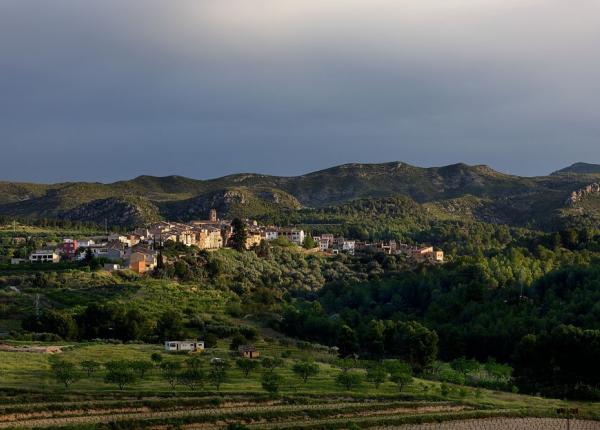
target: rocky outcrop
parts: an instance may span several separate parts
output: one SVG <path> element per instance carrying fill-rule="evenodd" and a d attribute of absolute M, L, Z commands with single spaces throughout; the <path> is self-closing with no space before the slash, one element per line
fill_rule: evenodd
<path fill-rule="evenodd" d="M 222 217 L 256 217 L 274 210 L 296 209 L 300 207 L 299 202 L 292 196 L 280 190 L 261 188 L 252 189 L 245 187 L 233 187 L 202 194 L 193 198 L 178 202 L 172 202 L 161 205 L 165 218 L 182 220 L 197 219 L 206 219 L 210 210 L 214 208 Z"/>
<path fill-rule="evenodd" d="M 132 226 L 145 224 L 149 222 L 160 220 L 158 209 L 154 204 L 147 200 L 140 198 L 109 198 L 97 200 L 84 204 L 60 214 L 60 218 L 75 221 L 94 222 L 100 224 L 106 222 L 110 225 Z"/>
<path fill-rule="evenodd" d="M 587 197 L 593 195 L 600 195 L 600 183 L 594 183 L 586 186 L 578 190 L 572 192 L 566 201 L 565 204 L 569 206 L 574 206 L 581 201 Z"/>

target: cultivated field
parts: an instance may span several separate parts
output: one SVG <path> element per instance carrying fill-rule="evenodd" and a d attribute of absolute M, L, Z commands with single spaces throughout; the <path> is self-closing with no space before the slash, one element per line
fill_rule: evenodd
<path fill-rule="evenodd" d="M 0 352 L 0 429 L 21 428 L 59 428 L 82 429 L 107 428 L 124 429 L 153 428 L 159 430 L 171 428 L 202 429 L 221 428 L 240 423 L 250 428 L 313 429 L 355 428 L 458 429 L 566 429 L 566 422 L 556 416 L 556 408 L 578 408 L 581 419 L 600 417 L 600 406 L 593 404 L 576 404 L 527 396 L 461 387 L 451 387 L 450 393 L 441 394 L 440 383 L 416 379 L 401 391 L 389 381 L 377 388 L 365 381 L 350 391 L 335 384 L 335 376 L 341 371 L 330 363 L 333 357 L 322 351 L 307 351 L 271 340 L 257 342 L 257 346 L 265 355 L 286 357 L 282 366 L 276 370 L 284 379 L 277 396 L 269 396 L 261 385 L 261 370 L 255 370 L 247 377 L 233 365 L 235 359 L 224 343 L 199 356 L 207 369 L 211 358 L 220 357 L 231 363 L 226 380 L 218 389 L 207 382 L 193 390 L 179 384 L 173 388 L 156 367 L 142 378 L 120 389 L 104 380 L 106 370 L 101 368 L 88 376 L 81 371 L 78 378 L 67 389 L 56 381 L 50 369 L 52 355 L 27 352 Z M 104 363 L 114 360 L 150 360 L 150 354 L 163 351 L 159 345 L 125 345 L 100 343 L 72 344 L 62 344 L 64 352 L 53 356 L 78 365 L 85 360 L 95 360 Z M 293 364 L 307 355 L 316 358 L 320 369 L 319 374 L 304 383 L 292 370 Z M 598 421 L 571 421 L 571 429 L 600 429 Z M 184 362 L 190 356 L 162 354 L 165 359 Z"/>
<path fill-rule="evenodd" d="M 600 429 L 600 423 L 595 421 L 558 419 L 544 418 L 491 418 L 493 419 L 470 420 L 463 420 L 440 423 L 432 423 L 417 425 L 390 426 L 374 428 L 373 430 L 561 430 L 565 429 L 570 430 L 593 430 Z"/>

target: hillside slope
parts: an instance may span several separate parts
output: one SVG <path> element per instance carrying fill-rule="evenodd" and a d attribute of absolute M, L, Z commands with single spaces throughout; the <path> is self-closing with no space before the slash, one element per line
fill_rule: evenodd
<path fill-rule="evenodd" d="M 552 175 L 563 174 L 600 174 L 600 165 L 581 162 L 579 162 L 571 165 L 571 166 L 564 168 L 552 173 Z"/>
<path fill-rule="evenodd" d="M 559 173 L 544 177 L 520 177 L 497 172 L 487 166 L 459 164 L 440 167 L 422 168 L 399 162 L 377 164 L 347 164 L 295 177 L 282 177 L 247 173 L 231 175 L 209 180 L 198 180 L 176 176 L 161 177 L 141 176 L 131 180 L 107 184 L 95 183 L 29 184 L 0 182 L 0 215 L 75 219 L 83 221 L 103 221 L 108 218 L 116 223 L 127 225 L 152 221 L 162 217 L 182 220 L 205 217 L 210 207 L 216 207 L 222 216 L 259 216 L 306 207 L 321 208 L 361 199 L 403 196 L 436 209 L 432 212 L 441 217 L 464 215 L 477 220 L 548 229 L 578 223 L 595 224 L 600 217 L 600 208 L 592 195 L 574 202 L 572 195 L 595 184 L 595 176 L 589 174 L 591 167 L 574 167 L 570 174 Z"/>

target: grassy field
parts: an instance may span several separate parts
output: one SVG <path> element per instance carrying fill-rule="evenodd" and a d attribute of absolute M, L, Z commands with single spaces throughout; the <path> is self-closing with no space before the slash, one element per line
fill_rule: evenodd
<path fill-rule="evenodd" d="M 416 379 L 400 392 L 395 384 L 388 382 L 377 388 L 366 382 L 349 392 L 334 383 L 335 376 L 341 371 L 329 363 L 335 358 L 324 351 L 307 351 L 273 340 L 256 342 L 257 346 L 264 356 L 286 356 L 283 367 L 276 370 L 284 379 L 279 395 L 270 398 L 261 386 L 261 370 L 256 370 L 246 377 L 234 366 L 234 358 L 224 342 L 200 355 L 207 369 L 209 360 L 214 357 L 225 358 L 232 364 L 226 381 L 218 391 L 208 383 L 194 392 L 179 384 L 173 390 L 157 369 L 153 370 L 143 379 L 127 386 L 121 391 L 115 385 L 104 383 L 105 371 L 101 369 L 88 377 L 80 371 L 80 378 L 68 389 L 56 382 L 50 369 L 51 354 L 0 352 L 0 428 L 102 428 L 112 422 L 121 423 L 116 428 L 149 428 L 166 429 L 165 425 L 179 425 L 185 428 L 222 428 L 233 422 L 242 422 L 253 428 L 346 428 L 350 427 L 379 428 L 451 420 L 457 425 L 465 419 L 503 417 L 554 417 L 557 408 L 578 408 L 580 417 L 600 419 L 600 404 L 574 403 L 464 387 L 450 387 L 450 393 L 442 395 L 438 382 Z M 61 359 L 77 364 L 90 359 L 105 363 L 112 360 L 149 360 L 152 353 L 161 352 L 165 359 L 183 361 L 190 356 L 165 354 L 160 345 L 88 343 L 65 344 Z M 291 370 L 293 363 L 309 355 L 317 359 L 320 373 L 305 384 Z M 469 429 L 478 427 L 447 427 Z"/>

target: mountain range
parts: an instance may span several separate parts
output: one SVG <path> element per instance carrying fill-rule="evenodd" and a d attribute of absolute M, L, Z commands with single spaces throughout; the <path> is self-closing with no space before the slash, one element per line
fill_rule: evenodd
<path fill-rule="evenodd" d="M 141 176 L 131 180 L 108 183 L 73 182 L 50 184 L 0 182 L 0 215 L 28 218 L 54 218 L 115 224 L 125 226 L 138 225 L 161 219 L 185 220 L 206 218 L 210 208 L 216 208 L 222 216 L 262 217 L 285 211 L 333 206 L 357 200 L 401 196 L 408 198 L 440 217 L 451 217 L 543 229 L 552 229 L 585 225 L 600 226 L 600 165 L 577 163 L 546 176 L 523 177 L 500 173 L 484 165 L 455 164 L 441 167 L 422 168 L 399 162 L 376 164 L 347 164 L 299 176 L 285 177 L 246 173 L 231 175 L 209 180 L 199 180 L 178 176 L 157 177 Z"/>

